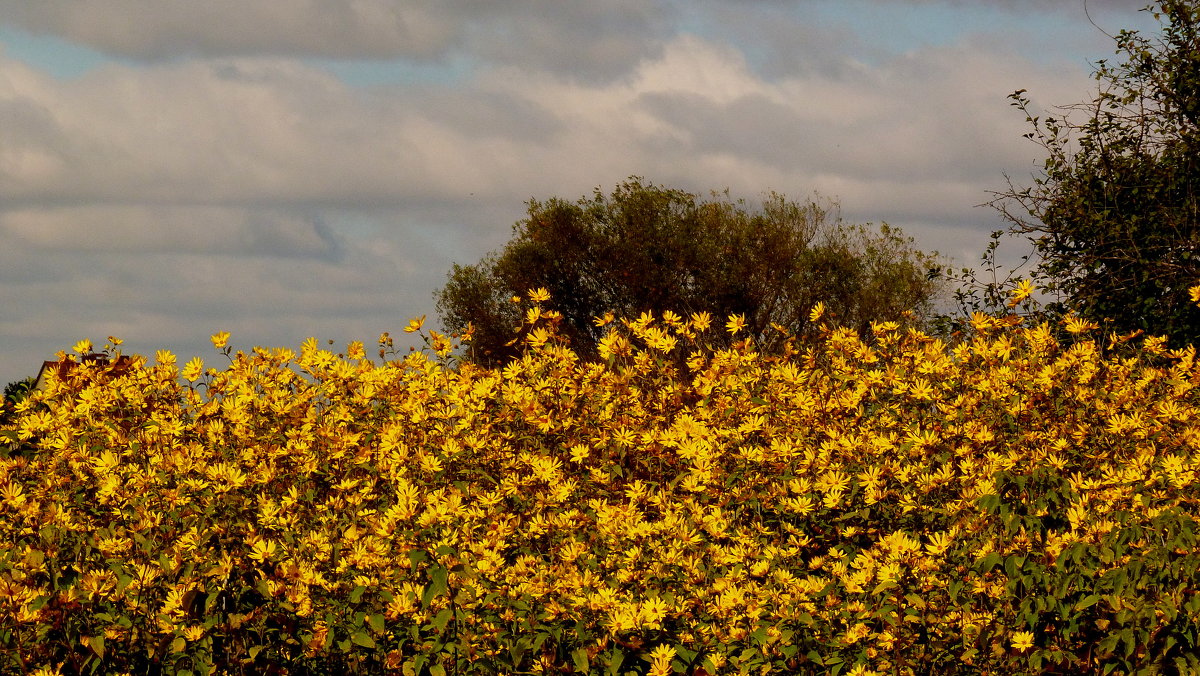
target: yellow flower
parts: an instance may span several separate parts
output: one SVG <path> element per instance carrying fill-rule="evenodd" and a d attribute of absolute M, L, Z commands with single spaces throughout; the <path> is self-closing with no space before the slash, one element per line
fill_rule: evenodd
<path fill-rule="evenodd" d="M 181 373 L 184 378 L 190 382 L 194 382 L 199 378 L 203 371 L 203 361 L 200 357 L 195 357 L 187 363 Z"/>
<path fill-rule="evenodd" d="M 1189 288 L 1189 296 L 1192 302 L 1200 304 L 1200 284 L 1198 284 Z"/>
<path fill-rule="evenodd" d="M 669 609 L 665 601 L 659 597 L 651 597 L 642 603 L 640 611 L 645 623 L 652 628 L 659 628 Z"/>
<path fill-rule="evenodd" d="M 666 676 L 671 673 L 671 661 L 675 655 L 675 648 L 665 644 L 660 644 L 651 651 L 652 665 L 649 673 L 653 676 Z"/>
<path fill-rule="evenodd" d="M 925 550 L 932 556 L 938 556 L 944 553 L 953 543 L 953 536 L 945 531 L 938 531 L 928 536 L 929 542 L 924 545 Z"/>
<path fill-rule="evenodd" d="M 4 487 L 0 491 L 0 499 L 6 504 L 15 509 L 23 505 L 26 500 L 23 487 L 20 484 L 11 482 L 4 483 Z"/>
<path fill-rule="evenodd" d="M 988 314 L 976 311 L 972 313 L 972 317 L 970 323 L 973 328 L 978 331 L 985 331 L 994 328 L 997 324 L 996 318 Z"/>
<path fill-rule="evenodd" d="M 540 288 L 529 290 L 528 293 L 529 298 L 532 302 L 539 303 L 549 301 L 550 297 L 549 291 L 543 287 L 538 287 Z"/>
<path fill-rule="evenodd" d="M 425 315 L 420 316 L 422 317 L 411 319 L 408 324 L 403 330 L 407 333 L 413 333 L 419 331 L 422 327 L 425 320 Z"/>
<path fill-rule="evenodd" d="M 812 309 L 809 314 L 809 321 L 814 323 L 820 320 L 826 310 L 823 302 L 818 302 Z"/>
<path fill-rule="evenodd" d="M 230 334 L 228 331 L 221 331 L 211 336 L 210 339 L 216 349 L 222 349 L 226 347 Z"/>
<path fill-rule="evenodd" d="M 73 346 L 73 351 L 80 354 L 89 354 L 92 350 L 92 342 L 88 339 L 82 339 Z"/>
<path fill-rule="evenodd" d="M 252 550 L 250 554 L 250 558 L 257 561 L 265 561 L 271 558 L 275 553 L 277 549 L 276 543 L 273 540 L 266 539 L 256 541 L 252 546 Z"/>
<path fill-rule="evenodd" d="M 1083 319 L 1072 314 L 1064 320 L 1065 327 L 1068 332 L 1073 334 L 1077 334 L 1098 328 L 1098 324 Z"/>
<path fill-rule="evenodd" d="M 1032 283 L 1028 279 L 1023 279 L 1018 284 L 1010 293 L 1011 297 L 1009 303 L 1009 307 L 1012 307 L 1026 299 L 1034 293 L 1035 289 Z"/>
<path fill-rule="evenodd" d="M 737 315 L 731 315 L 725 325 L 726 330 L 732 335 L 735 335 L 745 328 L 745 319 L 744 314 L 739 314 Z"/>
<path fill-rule="evenodd" d="M 1033 647 L 1033 632 L 1022 631 L 1024 632 L 1016 632 L 1013 634 L 1012 647 L 1017 650 L 1023 651 Z"/>
<path fill-rule="evenodd" d="M 609 619 L 610 631 L 615 634 L 624 631 L 628 631 L 638 628 L 640 616 L 637 604 L 619 603 L 616 607 L 609 611 Z"/>
<path fill-rule="evenodd" d="M 575 444 L 571 449 L 571 461 L 577 463 L 581 463 L 588 458 L 590 451 L 589 447 L 585 444 Z"/>
<path fill-rule="evenodd" d="M 544 327 L 538 327 L 525 336 L 525 341 L 535 348 L 538 348 L 542 346 L 550 339 L 551 335 Z"/>
<path fill-rule="evenodd" d="M 106 474 L 112 471 L 121 464 L 121 460 L 120 456 L 110 449 L 106 449 L 97 457 L 92 460 L 92 464 L 98 474 Z"/>

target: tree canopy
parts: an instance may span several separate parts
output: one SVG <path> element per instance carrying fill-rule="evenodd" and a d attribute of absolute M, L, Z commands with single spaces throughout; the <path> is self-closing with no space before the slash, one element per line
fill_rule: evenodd
<path fill-rule="evenodd" d="M 1200 4 L 1194 0 L 1162 0 L 1147 8 L 1161 24 L 1161 34 L 1150 37 L 1128 29 L 1114 37 L 1118 60 L 1098 62 L 1093 75 L 1099 84 L 1095 99 L 1060 109 L 1062 114 L 1041 119 L 1030 112 L 1030 102 L 1022 89 L 1010 96 L 1033 128 L 1026 136 L 1040 144 L 1047 153 L 1042 170 L 1028 187 L 1011 185 L 995 202 L 1012 224 L 1011 232 L 1028 237 L 1038 257 L 1035 278 L 1058 298 L 1050 307 L 1057 311 L 1073 310 L 1093 320 L 1108 320 L 1109 329 L 1121 332 L 1140 330 L 1169 337 L 1178 345 L 1200 338 L 1200 316 L 1186 291 L 1200 280 L 1200 232 L 1197 227 L 1197 199 L 1200 185 Z"/>
<path fill-rule="evenodd" d="M 930 315 L 940 283 L 931 272 L 939 266 L 936 255 L 922 252 L 896 228 L 843 224 L 836 205 L 815 199 L 799 203 L 777 193 L 765 194 L 760 209 L 716 192 L 706 199 L 686 191 L 658 186 L 633 177 L 606 194 L 599 190 L 574 202 L 558 198 L 528 201 L 527 217 L 514 225 L 512 240 L 474 265 L 454 265 L 436 299 L 443 325 L 452 332 L 473 328 L 469 359 L 486 364 L 502 363 L 519 351 L 512 343 L 521 321 L 521 310 L 511 299 L 534 288 L 547 288 L 562 319 L 561 331 L 581 355 L 594 356 L 596 343 L 605 331 L 595 320 L 609 312 L 631 319 L 646 311 L 707 312 L 722 320 L 729 315 L 744 315 L 747 334 L 766 347 L 777 346 L 788 333 L 803 336 L 808 330 L 809 312 L 821 301 L 832 317 L 860 329 L 875 321 L 918 321 Z"/>
<path fill-rule="evenodd" d="M 33 388 L 36 382 L 36 377 L 29 377 L 24 379 L 10 382 L 4 387 L 2 397 L 0 401 L 0 425 L 5 424 L 13 417 L 16 404 L 26 398 Z M 5 443 L 6 439 L 0 435 L 0 443 Z"/>
<path fill-rule="evenodd" d="M 2 400 L 16 402 L 25 398 L 36 382 L 36 378 L 31 376 L 20 380 L 10 382 L 4 387 Z"/>

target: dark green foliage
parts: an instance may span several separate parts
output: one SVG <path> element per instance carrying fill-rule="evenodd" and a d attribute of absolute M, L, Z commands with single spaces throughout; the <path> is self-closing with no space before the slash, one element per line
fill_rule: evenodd
<path fill-rule="evenodd" d="M 471 359 L 484 364 L 499 364 L 518 353 L 510 344 L 522 319 L 512 297 L 542 286 L 551 292 L 551 306 L 564 315 L 560 330 L 584 357 L 594 356 L 596 341 L 603 333 L 593 319 L 608 312 L 634 319 L 643 311 L 709 312 L 719 325 L 730 314 L 744 314 L 749 335 L 767 348 L 785 339 L 771 324 L 804 336 L 810 311 L 817 302 L 824 302 L 830 314 L 848 325 L 863 329 L 873 320 L 904 320 L 927 317 L 940 284 L 929 272 L 938 266 L 935 257 L 912 248 L 912 241 L 895 228 L 844 225 L 837 219 L 834 206 L 811 201 L 802 204 L 770 192 L 756 211 L 722 193 L 705 200 L 689 192 L 656 186 L 633 177 L 606 196 L 598 188 L 592 197 L 570 202 L 557 198 L 529 201 L 527 218 L 514 225 L 514 236 L 503 250 L 472 266 L 455 265 L 444 288 L 437 293 L 437 306 L 446 329 L 456 332 L 474 326 Z"/>
<path fill-rule="evenodd" d="M 12 414 L 12 410 L 15 404 L 25 398 L 33 388 L 36 382 L 36 378 L 29 377 L 24 379 L 11 382 L 6 385 L 3 391 L 3 398 L 0 402 L 0 424 L 7 422 Z"/>
<path fill-rule="evenodd" d="M 11 382 L 6 385 L 3 391 L 3 401 L 14 403 L 24 399 L 32 389 L 36 383 L 36 378 L 32 377 L 27 378 Z"/>
<path fill-rule="evenodd" d="M 1188 297 L 1188 288 L 1200 282 L 1200 232 L 1197 228 L 1197 199 L 1200 179 L 1200 5 L 1195 0 L 1161 0 L 1147 9 L 1161 22 L 1161 34 L 1152 38 L 1126 30 L 1116 35 L 1117 62 L 1099 61 L 1094 74 L 1100 86 L 1093 101 L 1063 108 L 1064 115 L 1042 119 L 1032 114 L 1023 90 L 1012 94 L 1013 105 L 1025 112 L 1033 130 L 1025 135 L 1046 149 L 1047 159 L 1031 187 L 1011 187 L 994 202 L 1012 223 L 1011 232 L 1028 237 L 1040 259 L 1033 277 L 1057 296 L 1053 311 L 1072 309 L 1119 332 L 1142 330 L 1170 337 L 1175 344 L 1193 342 L 1200 334 L 1200 313 Z"/>
<path fill-rule="evenodd" d="M 26 398 L 32 390 L 36 383 L 36 377 L 29 377 L 24 379 L 11 382 L 6 385 L 3 391 L 3 397 L 0 401 L 0 426 L 8 423 L 15 417 L 15 405 Z M 0 433 L 0 455 L 8 455 L 20 450 L 29 451 L 29 445 L 20 442 L 15 431 Z"/>

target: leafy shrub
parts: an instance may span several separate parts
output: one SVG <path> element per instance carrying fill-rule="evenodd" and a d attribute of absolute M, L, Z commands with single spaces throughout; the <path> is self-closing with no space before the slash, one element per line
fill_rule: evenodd
<path fill-rule="evenodd" d="M 18 405 L 18 418 L 0 432 L 38 449 L 0 462 L 0 673 L 568 673 L 1130 673 L 1195 669 L 1200 613 L 1197 536 L 1198 382 L 1195 349 L 1167 350 L 1161 338 L 1091 337 L 1089 323 L 1069 317 L 1061 341 L 1047 325 L 1024 327 L 1016 317 L 974 316 L 972 334 L 955 344 L 880 323 L 868 335 L 828 328 L 818 343 L 763 355 L 746 339 L 718 351 L 703 347 L 718 327 L 709 316 L 668 313 L 609 324 L 595 362 L 582 362 L 557 335 L 545 293 L 532 292 L 521 339 L 526 354 L 500 370 L 454 363 L 451 339 L 431 331 L 428 350 L 399 357 L 383 335 L 378 363 L 356 342 L 337 355 L 309 340 L 300 348 L 234 352 L 220 333 L 213 341 L 230 363 L 220 370 L 160 352 L 115 377 L 83 365 Z M 745 332 L 741 317 L 729 317 L 723 331 L 736 339 Z"/>

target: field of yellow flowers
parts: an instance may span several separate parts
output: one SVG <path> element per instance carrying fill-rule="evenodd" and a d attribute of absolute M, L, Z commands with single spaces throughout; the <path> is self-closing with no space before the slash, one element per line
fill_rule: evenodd
<path fill-rule="evenodd" d="M 310 339 L 298 349 L 232 350 L 226 333 L 213 336 L 222 368 L 161 352 L 114 376 L 98 364 L 82 365 L 20 404 L 0 452 L 0 674 L 506 674 L 529 673 L 665 674 L 1185 673 L 1200 667 L 1200 550 L 1197 546 L 1200 375 L 1194 349 L 1170 351 L 1156 338 L 1098 336 L 1095 327 L 1072 317 L 1060 326 L 1026 326 L 1016 317 L 975 315 L 970 333 L 951 343 L 885 323 L 865 335 L 829 327 L 821 341 L 767 356 L 746 339 L 724 350 L 705 349 L 705 335 L 743 332 L 741 319 L 670 313 L 608 323 L 599 362 L 583 362 L 558 338 L 544 292 L 531 292 L 522 333 L 526 356 L 497 371 L 454 362 L 452 338 L 429 331 L 425 350 L 399 355 L 385 334 L 376 361 L 356 342 L 337 355 Z"/>

